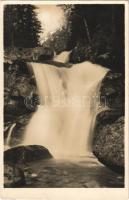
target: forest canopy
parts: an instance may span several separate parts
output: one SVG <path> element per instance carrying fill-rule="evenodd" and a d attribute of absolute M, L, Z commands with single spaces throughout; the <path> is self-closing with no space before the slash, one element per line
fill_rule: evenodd
<path fill-rule="evenodd" d="M 7 47 L 11 46 L 14 47 L 26 47 L 26 48 L 38 46 L 39 44 L 39 34 L 41 31 L 41 27 L 40 22 L 39 22 L 35 11 L 36 7 L 32 5 L 6 5 L 4 11 L 4 46 Z"/>
<path fill-rule="evenodd" d="M 108 5 L 104 4 L 96 5 L 98 4 L 86 5 L 79 4 L 66 5 L 68 4 L 60 5 L 56 5 L 62 9 L 67 20 L 63 27 L 54 33 L 49 35 L 48 39 L 42 42 L 41 37 L 44 31 L 44 27 L 43 27 L 39 18 L 36 12 L 37 6 L 31 5 L 30 4 L 22 5 L 6 5 L 4 9 L 4 45 L 5 49 L 9 47 L 13 48 L 17 47 L 28 48 L 42 47 L 46 47 L 56 52 L 57 54 L 63 51 L 68 50 L 72 50 L 70 61 L 74 63 L 81 62 L 87 60 L 103 65 L 110 68 L 114 70 L 123 71 L 124 69 L 124 4 L 112 4 Z M 50 12 L 50 17 L 52 17 Z"/>

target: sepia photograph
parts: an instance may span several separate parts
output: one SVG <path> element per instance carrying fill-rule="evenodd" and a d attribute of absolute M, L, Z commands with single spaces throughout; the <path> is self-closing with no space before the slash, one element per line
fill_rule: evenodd
<path fill-rule="evenodd" d="M 3 163 L 4 167 L 4 188 L 114 188 L 125 188 L 125 75 L 125 3 L 113 3 L 109 4 L 103 3 L 99 4 L 59 3 L 48 4 L 28 3 L 24 4 L 20 3 L 15 4 L 5 3 L 3 7 L 3 43 L 4 47 L 3 58 L 4 65 L 3 69 L 4 83 L 4 116 L 3 149 L 4 159 Z"/>

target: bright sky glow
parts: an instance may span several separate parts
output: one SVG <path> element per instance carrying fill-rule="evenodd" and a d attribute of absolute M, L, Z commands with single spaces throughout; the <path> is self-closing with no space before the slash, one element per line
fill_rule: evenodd
<path fill-rule="evenodd" d="M 39 36 L 41 36 L 41 41 L 47 40 L 46 39 L 50 36 L 48 35 L 52 34 L 58 30 L 61 29 L 64 24 L 66 20 L 66 18 L 62 9 L 59 7 L 55 5 L 39 5 L 38 7 L 37 5 L 37 10 L 38 18 L 41 23 L 42 29 L 43 27 L 43 33 Z"/>

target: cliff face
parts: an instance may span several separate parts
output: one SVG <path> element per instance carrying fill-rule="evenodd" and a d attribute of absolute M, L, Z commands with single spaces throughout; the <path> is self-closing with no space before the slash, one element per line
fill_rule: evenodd
<path fill-rule="evenodd" d="M 117 172 L 123 173 L 124 171 L 124 95 L 124 79 L 122 75 L 123 74 L 118 73 L 108 72 L 108 73 L 103 80 L 102 83 L 100 90 L 101 104 L 104 106 L 102 107 L 106 106 L 106 110 L 101 112 L 97 115 L 95 127 L 94 131 L 93 150 L 93 151 L 95 155 L 99 160 L 101 162 L 109 167 L 113 170 Z"/>

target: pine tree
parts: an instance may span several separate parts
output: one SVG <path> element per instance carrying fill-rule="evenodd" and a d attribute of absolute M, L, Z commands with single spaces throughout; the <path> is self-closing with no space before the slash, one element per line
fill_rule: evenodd
<path fill-rule="evenodd" d="M 8 46 L 15 47 L 35 47 L 39 45 L 39 34 L 41 30 L 41 27 L 40 22 L 39 22 L 35 11 L 36 7 L 32 5 L 6 5 L 4 11 L 4 43 L 5 47 L 10 47 Z"/>

